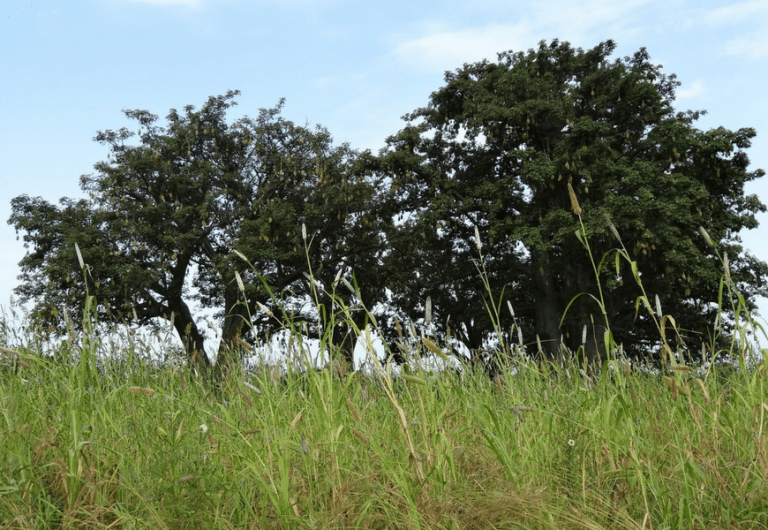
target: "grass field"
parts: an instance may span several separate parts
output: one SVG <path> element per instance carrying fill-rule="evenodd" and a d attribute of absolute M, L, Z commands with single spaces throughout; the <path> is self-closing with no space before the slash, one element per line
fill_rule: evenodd
<path fill-rule="evenodd" d="M 160 363 L 130 338 L 117 350 L 92 334 L 85 314 L 86 332 L 67 339 L 52 362 L 33 347 L 33 336 L 2 348 L 0 448 L 0 529 L 138 528 L 167 529 L 353 528 L 506 529 L 751 529 L 768 528 L 768 384 L 765 364 L 745 340 L 733 340 L 731 350 L 711 353 L 737 362 L 732 367 L 711 362 L 691 367 L 669 354 L 660 373 L 634 367 L 613 347 L 610 358 L 591 370 L 570 360 L 539 363 L 519 354 L 502 375 L 492 380 L 466 366 L 462 373 L 414 371 L 395 378 L 383 366 L 367 375 L 337 366 L 318 371 L 290 362 L 286 373 L 266 364 L 249 371 L 236 367 L 212 384 L 192 374 L 184 364 Z M 444 355 L 445 346 L 421 340 L 426 348 Z M 737 321 L 737 336 L 747 333 Z"/>
<path fill-rule="evenodd" d="M 215 389 L 185 369 L 161 366 L 137 354 L 120 359 L 100 357 L 98 349 L 73 354 L 69 361 L 49 362 L 31 352 L 16 355 L 15 369 L 6 362 L 0 384 L 2 398 L 0 502 L 0 528 L 585 528 L 768 528 L 768 388 L 764 363 L 745 370 L 714 369 L 705 375 L 681 366 L 660 375 L 628 372 L 622 360 L 592 381 L 579 375 L 579 366 L 522 362 L 515 373 L 490 381 L 485 374 L 450 375 L 415 371 L 408 379 L 299 369 L 278 377 L 274 370 L 234 371 Z"/>

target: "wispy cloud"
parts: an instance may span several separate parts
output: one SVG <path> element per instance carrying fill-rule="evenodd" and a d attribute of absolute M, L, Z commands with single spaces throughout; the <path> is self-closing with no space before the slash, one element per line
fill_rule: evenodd
<path fill-rule="evenodd" d="M 752 1 L 735 3 L 728 6 L 719 7 L 706 12 L 705 16 L 700 18 L 703 23 L 713 26 L 718 26 L 751 19 L 754 20 L 756 16 L 768 17 L 768 4 L 763 0 L 756 0 Z"/>
<path fill-rule="evenodd" d="M 721 47 L 719 56 L 740 56 L 755 60 L 768 57 L 768 3 L 763 0 L 753 0 L 720 7 L 705 12 L 688 21 L 688 26 L 705 26 L 723 29 L 741 36 L 726 40 Z"/>
<path fill-rule="evenodd" d="M 576 5 L 565 0 L 546 4 L 548 8 L 511 12 L 507 2 L 502 19 L 515 19 L 512 23 L 497 22 L 480 27 L 454 29 L 434 24 L 424 27 L 421 36 L 409 39 L 395 46 L 393 53 L 398 62 L 425 72 L 443 71 L 457 67 L 463 63 L 479 61 L 483 59 L 496 60 L 496 53 L 507 50 L 524 51 L 539 41 L 557 37 L 570 42 L 575 46 L 594 46 L 597 39 L 606 39 L 616 35 L 626 35 L 638 32 L 627 23 L 636 19 L 633 13 L 652 0 L 634 0 L 623 2 L 619 7 L 614 0 L 593 0 Z"/>
<path fill-rule="evenodd" d="M 440 72 L 454 68 L 466 62 L 475 62 L 483 59 L 496 60 L 496 52 L 512 49 L 519 49 L 526 45 L 530 45 L 531 39 L 525 23 L 510 25 L 492 24 L 488 26 L 461 30 L 436 32 L 402 43 L 395 48 L 394 53 L 399 61 L 423 71 Z"/>
<path fill-rule="evenodd" d="M 722 55 L 729 56 L 731 55 L 742 56 L 755 60 L 768 57 L 768 24 L 766 24 L 763 32 L 758 32 L 750 37 L 744 37 L 730 40 L 725 43 Z"/>
<path fill-rule="evenodd" d="M 707 93 L 707 89 L 701 79 L 696 79 L 687 86 L 682 87 L 676 91 L 676 100 L 678 101 L 700 97 Z"/>

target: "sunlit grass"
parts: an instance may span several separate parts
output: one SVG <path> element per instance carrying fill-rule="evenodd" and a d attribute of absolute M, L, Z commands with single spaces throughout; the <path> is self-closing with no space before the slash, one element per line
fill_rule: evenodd
<path fill-rule="evenodd" d="M 329 370 L 290 373 L 276 380 L 270 370 L 231 373 L 215 393 L 184 369 L 158 367 L 136 359 L 137 370 L 106 365 L 101 379 L 80 387 L 77 364 L 54 364 L 28 354 L 19 356 L 16 373 L 6 366 L 0 385 L 4 402 L 0 432 L 7 442 L 0 451 L 3 469 L 0 517 L 2 528 L 395 528 L 735 528 L 750 521 L 757 527 L 768 525 L 766 435 L 768 408 L 764 365 L 750 371 L 703 379 L 679 370 L 666 377 L 631 373 L 620 388 L 608 376 L 589 389 L 575 366 L 533 365 L 491 382 L 484 375 L 467 372 L 462 377 L 416 372 L 408 379 L 384 380 L 352 373 L 341 379 Z"/>
<path fill-rule="evenodd" d="M 266 364 L 247 371 L 234 363 L 217 384 L 207 383 L 181 363 L 161 362 L 127 337 L 123 350 L 86 334 L 70 336 L 51 359 L 37 351 L 34 329 L 28 337 L 4 332 L 0 388 L 2 402 L 0 461 L 0 528 L 433 528 L 437 529 L 768 528 L 768 393 L 765 363 L 748 361 L 747 351 L 719 352 L 742 360 L 735 370 L 710 363 L 705 371 L 674 361 L 660 374 L 636 370 L 615 350 L 603 366 L 589 372 L 574 362 L 535 362 L 506 344 L 501 359 L 517 351 L 516 364 L 491 381 L 483 371 L 467 366 L 460 372 L 429 372 L 417 367 L 396 378 L 384 366 L 366 373 L 332 367 L 317 371 L 297 360 L 284 371 Z M 449 347 L 421 339 L 425 350 L 445 354 Z M 335 318 L 348 319 L 349 311 L 336 296 Z M 488 302 L 494 316 L 502 305 Z"/>

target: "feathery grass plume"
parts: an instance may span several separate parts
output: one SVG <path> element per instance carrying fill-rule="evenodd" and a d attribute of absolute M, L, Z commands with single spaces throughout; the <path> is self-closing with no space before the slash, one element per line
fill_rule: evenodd
<path fill-rule="evenodd" d="M 405 374 L 401 374 L 401 378 L 412 383 L 424 386 L 425 384 L 426 386 L 426 381 L 422 379 L 412 376 Z"/>
<path fill-rule="evenodd" d="M 573 212 L 577 215 L 581 215 L 582 211 L 579 204 L 574 191 L 570 182 L 568 182 L 567 187 L 568 187 L 569 195 Z"/>
<path fill-rule="evenodd" d="M 704 401 L 706 405 L 710 404 L 710 395 L 708 390 L 705 384 L 701 379 L 697 377 L 697 378 L 693 379 L 700 389 L 704 397 Z"/>
<path fill-rule="evenodd" d="M 302 223 L 302 237 L 306 242 L 307 236 L 306 227 L 304 223 Z"/>
<path fill-rule="evenodd" d="M 422 337 L 422 341 L 425 347 L 431 352 L 439 357 L 443 360 L 447 362 L 449 360 L 443 351 L 433 342 L 429 338 Z"/>
<path fill-rule="evenodd" d="M 511 304 L 511 303 L 508 299 L 507 304 L 507 305 L 512 317 L 515 318 L 515 315 L 513 307 Z"/>
<path fill-rule="evenodd" d="M 660 299 L 657 293 L 655 296 L 655 300 L 656 314 L 660 319 L 663 315 L 661 307 Z"/>
<path fill-rule="evenodd" d="M 306 272 L 303 272 L 303 274 L 309 284 L 311 289 L 315 290 L 317 289 L 321 289 L 317 282 L 312 275 Z"/>
<path fill-rule="evenodd" d="M 425 322 L 428 326 L 430 324 L 432 316 L 432 308 L 431 297 L 428 296 L 426 300 L 425 306 Z"/>
<path fill-rule="evenodd" d="M 726 280 L 728 284 L 731 288 L 735 287 L 731 278 L 729 262 L 727 252 L 724 252 L 722 260 L 725 274 Z"/>
<path fill-rule="evenodd" d="M 262 394 L 261 393 L 261 391 L 256 387 L 245 381 L 243 381 L 243 385 L 245 386 L 254 392 L 258 395 Z"/>
<path fill-rule="evenodd" d="M 664 381 L 669 388 L 672 395 L 673 400 L 677 400 L 680 394 L 680 388 L 677 384 L 676 379 L 673 377 L 666 376 L 662 376 Z"/>
<path fill-rule="evenodd" d="M 234 271 L 234 276 L 235 274 L 236 281 L 241 292 L 245 292 L 244 284 L 243 283 L 240 275 L 238 271 Z"/>
<path fill-rule="evenodd" d="M 712 240 L 707 232 L 704 228 L 700 226 L 699 229 L 700 234 L 703 236 L 708 246 L 710 246 L 713 250 L 717 249 L 715 244 Z"/>
<path fill-rule="evenodd" d="M 350 430 L 357 439 L 361 441 L 364 445 L 370 445 L 370 443 L 368 439 L 353 427 L 350 427 Z"/>
<path fill-rule="evenodd" d="M 152 388 L 144 387 L 145 388 L 135 386 L 131 386 L 127 388 L 130 392 L 138 395 L 145 395 L 152 396 L 156 393 L 155 392 Z"/>
<path fill-rule="evenodd" d="M 293 430 L 302 418 L 303 416 L 303 409 L 297 413 L 293 419 L 290 424 L 289 430 Z"/>
<path fill-rule="evenodd" d="M 604 217 L 607 223 L 612 234 L 619 243 L 623 243 L 618 232 L 616 228 L 610 219 L 607 214 L 604 214 Z"/>
<path fill-rule="evenodd" d="M 257 301 L 256 303 L 260 310 L 262 311 L 271 317 L 273 315 L 270 309 L 264 305 L 260 302 Z"/>
<path fill-rule="evenodd" d="M 359 412 L 350 398 L 351 397 L 347 397 L 346 400 L 347 407 L 351 414 L 355 420 L 355 421 L 359 423 L 362 419 L 359 413 Z"/>
<path fill-rule="evenodd" d="M 243 260 L 243 261 L 248 262 L 247 258 L 239 250 L 235 250 L 232 252 Z"/>
<path fill-rule="evenodd" d="M 79 247 L 78 243 L 74 242 L 76 243 L 74 244 L 76 253 L 81 270 L 85 267 L 84 261 L 80 250 Z"/>
<path fill-rule="evenodd" d="M 482 248 L 482 243 L 480 239 L 479 229 L 478 228 L 476 224 L 474 227 L 476 241 L 476 245 L 478 252 L 480 252 Z"/>
<path fill-rule="evenodd" d="M 352 285 L 346 278 L 342 277 L 341 280 L 342 282 L 352 294 L 357 294 L 353 286 Z"/>

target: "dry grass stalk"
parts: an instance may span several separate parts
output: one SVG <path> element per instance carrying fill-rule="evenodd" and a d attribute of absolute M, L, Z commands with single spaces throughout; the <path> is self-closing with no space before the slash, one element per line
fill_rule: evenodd
<path fill-rule="evenodd" d="M 346 402 L 348 409 L 357 423 L 361 422 L 361 417 L 359 413 L 354 404 L 349 397 L 347 397 Z"/>
<path fill-rule="evenodd" d="M 618 232 L 616 228 L 610 219 L 607 214 L 604 214 L 604 217 L 614 238 L 620 243 L 622 243 L 622 241 Z"/>
<path fill-rule="evenodd" d="M 135 386 L 128 387 L 128 389 L 131 393 L 133 393 L 139 395 L 144 395 L 153 396 L 155 395 L 155 391 L 153 389 L 149 388 L 143 388 Z"/>

